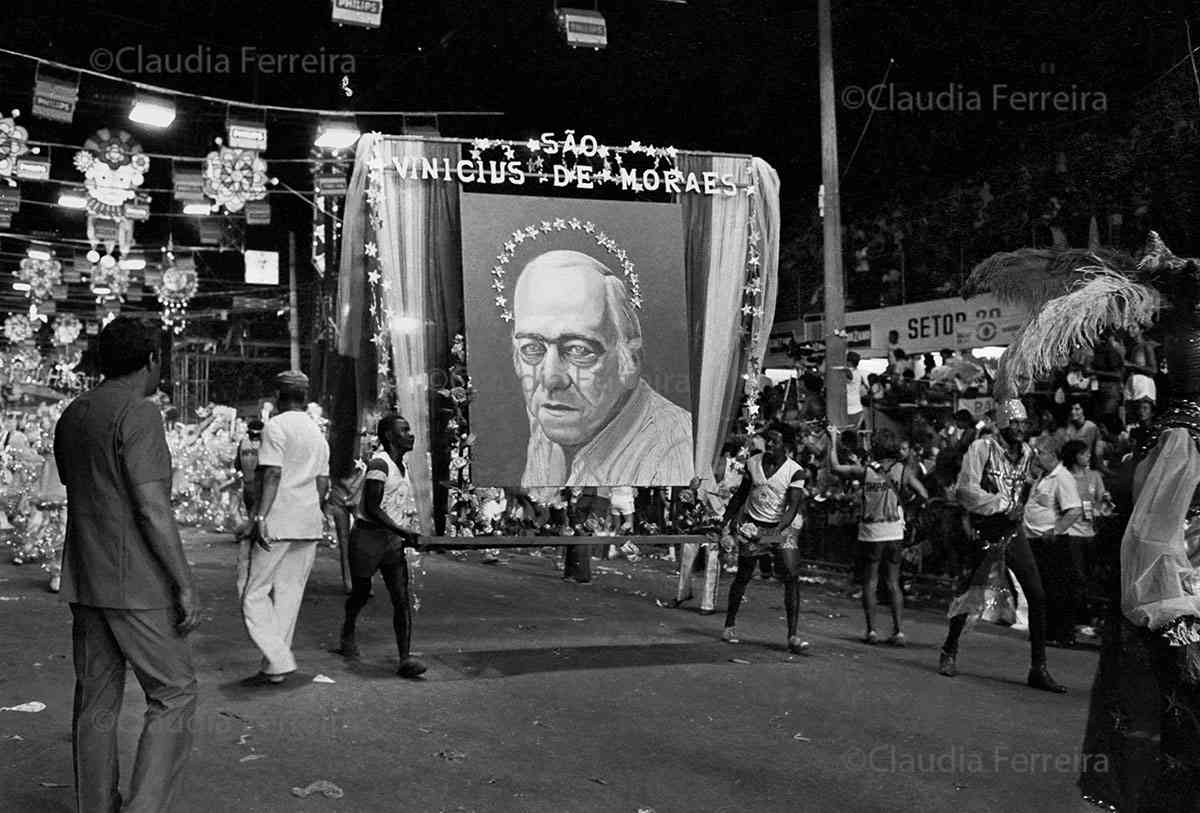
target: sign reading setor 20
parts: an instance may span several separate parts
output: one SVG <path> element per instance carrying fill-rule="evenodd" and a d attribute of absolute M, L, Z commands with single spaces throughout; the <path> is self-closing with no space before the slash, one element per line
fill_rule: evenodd
<path fill-rule="evenodd" d="M 961 311 L 949 312 L 912 317 L 908 319 L 906 339 L 913 340 L 955 336 L 958 325 L 967 321 L 967 312 Z"/>

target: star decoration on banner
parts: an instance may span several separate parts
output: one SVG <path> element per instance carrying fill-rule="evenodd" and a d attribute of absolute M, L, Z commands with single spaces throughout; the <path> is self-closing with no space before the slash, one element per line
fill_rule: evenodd
<path fill-rule="evenodd" d="M 516 244 L 511 240 L 504 243 L 504 248 L 506 252 L 511 254 L 516 248 Z"/>
<path fill-rule="evenodd" d="M 367 274 L 368 281 L 373 285 L 377 285 L 380 283 L 381 277 L 380 273 L 377 270 L 373 269 Z"/>
<path fill-rule="evenodd" d="M 382 350 L 388 343 L 388 338 L 386 332 L 380 329 L 371 339 L 372 343 Z"/>
<path fill-rule="evenodd" d="M 757 267 L 760 265 L 760 258 L 758 254 L 754 252 L 752 252 L 748 261 L 749 265 Z"/>
<path fill-rule="evenodd" d="M 742 313 L 747 316 L 752 314 L 754 310 L 754 306 L 747 304 L 742 307 Z"/>
<path fill-rule="evenodd" d="M 503 149 L 503 153 L 506 159 L 510 160 L 514 157 L 515 153 L 514 148 L 510 145 L 506 145 Z"/>
<path fill-rule="evenodd" d="M 525 239 L 525 234 L 523 230 L 517 230 L 512 235 L 516 243 L 521 244 Z"/>
<path fill-rule="evenodd" d="M 610 148 L 604 145 L 600 145 L 597 149 L 597 156 L 603 159 L 605 159 L 610 155 Z"/>
<path fill-rule="evenodd" d="M 553 228 L 552 222 L 543 220 L 540 225 L 540 228 L 543 233 L 549 233 Z"/>
<path fill-rule="evenodd" d="M 497 291 L 504 291 L 504 282 L 500 279 L 494 279 L 490 286 Z"/>
<path fill-rule="evenodd" d="M 553 227 L 558 230 L 564 230 L 566 227 L 566 221 L 560 218 L 558 218 L 553 221 Z"/>
<path fill-rule="evenodd" d="M 753 307 L 753 316 L 759 318 L 763 316 L 765 312 L 764 308 L 760 306 Z"/>
<path fill-rule="evenodd" d="M 755 184 L 751 184 L 746 187 L 746 196 L 753 196 L 757 194 L 757 188 Z"/>
<path fill-rule="evenodd" d="M 643 151 L 643 147 L 640 141 L 631 141 L 628 147 L 629 152 L 638 153 Z"/>
<path fill-rule="evenodd" d="M 502 308 L 507 305 L 507 299 L 502 295 L 495 297 L 495 301 L 496 305 Z"/>
<path fill-rule="evenodd" d="M 572 230 L 579 230 L 582 226 L 582 222 L 577 218 L 572 218 L 568 223 Z"/>
<path fill-rule="evenodd" d="M 526 148 L 531 152 L 540 152 L 541 148 L 541 144 L 539 140 L 530 138 L 525 144 Z"/>
<path fill-rule="evenodd" d="M 470 151 L 471 158 L 474 160 L 481 160 L 481 151 L 477 149 L 474 149 Z"/>
<path fill-rule="evenodd" d="M 364 247 L 364 254 L 368 257 L 374 258 L 378 257 L 378 245 L 374 242 L 367 242 Z"/>

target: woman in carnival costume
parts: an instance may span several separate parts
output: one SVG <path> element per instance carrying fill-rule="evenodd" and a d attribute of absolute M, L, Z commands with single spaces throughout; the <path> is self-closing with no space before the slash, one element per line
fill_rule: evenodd
<path fill-rule="evenodd" d="M 1112 251 L 1027 250 L 995 255 L 975 268 L 963 296 L 986 290 L 1031 307 L 1035 314 L 1001 359 L 1001 385 L 1019 389 L 1065 363 L 1074 345 L 1095 343 L 1104 330 L 1144 327 L 1159 318 L 1172 388 L 1166 406 L 1124 463 L 1114 497 L 1127 520 L 1121 540 L 1117 598 L 1106 621 L 1099 667 L 1093 686 L 1079 785 L 1085 798 L 1099 806 L 1130 813 L 1200 811 L 1200 359 L 1200 268 L 1195 260 L 1175 257 L 1153 232 L 1142 260 Z"/>

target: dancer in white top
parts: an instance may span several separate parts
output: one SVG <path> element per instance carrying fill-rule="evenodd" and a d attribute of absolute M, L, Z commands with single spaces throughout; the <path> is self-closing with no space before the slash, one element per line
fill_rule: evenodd
<path fill-rule="evenodd" d="M 798 654 L 806 652 L 810 646 L 797 635 L 799 607 L 799 556 L 797 532 L 791 527 L 804 495 L 804 470 L 787 454 L 794 445 L 794 434 L 789 427 L 781 426 L 761 433 L 766 445 L 763 453 L 754 455 L 747 461 L 745 477 L 726 509 L 725 521 L 732 524 L 733 533 L 739 544 L 738 571 L 730 590 L 723 640 L 730 643 L 739 643 L 735 626 L 737 613 L 759 557 L 767 552 L 773 556 L 776 577 L 784 582 L 789 650 Z"/>
<path fill-rule="evenodd" d="M 370 598 L 372 577 L 376 571 L 381 572 L 393 604 L 393 627 L 399 655 L 398 676 L 414 679 L 426 671 L 425 664 L 410 655 L 411 633 L 411 608 L 406 547 L 415 547 L 419 534 L 416 505 L 404 457 L 413 447 L 414 440 L 409 423 L 399 415 L 391 414 L 380 418 L 377 432 L 381 448 L 372 458 L 367 469 L 362 498 L 350 537 L 350 564 L 352 591 L 346 602 L 339 653 L 348 658 L 357 658 L 359 654 L 356 638 L 356 622 L 358 615 Z"/>

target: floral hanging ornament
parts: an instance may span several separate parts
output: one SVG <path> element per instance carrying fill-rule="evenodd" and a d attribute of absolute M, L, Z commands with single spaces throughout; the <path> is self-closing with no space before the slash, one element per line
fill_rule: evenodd
<path fill-rule="evenodd" d="M 58 259 L 37 259 L 26 257 L 21 260 L 17 274 L 18 279 L 28 287 L 27 296 L 36 302 L 51 298 L 55 287 L 62 284 L 61 263 Z"/>
<path fill-rule="evenodd" d="M 128 205 L 137 199 L 137 188 L 141 186 L 149 166 L 149 159 L 142 151 L 141 147 L 128 132 L 121 130 L 111 131 L 106 128 L 98 131 L 84 143 L 84 149 L 75 154 L 74 165 L 85 177 L 84 185 L 87 192 L 88 239 L 94 248 L 103 243 L 110 254 L 116 246 L 125 254 L 133 244 L 133 228 Z"/>
<path fill-rule="evenodd" d="M 267 164 L 255 150 L 241 149 L 219 146 L 218 150 L 208 153 L 204 168 L 204 193 L 227 212 L 237 212 L 243 209 L 247 201 L 263 200 L 267 193 Z"/>
<path fill-rule="evenodd" d="M 56 345 L 65 346 L 73 345 L 78 340 L 83 328 L 82 322 L 72 314 L 65 314 L 55 320 L 53 331 L 53 340 Z"/>
<path fill-rule="evenodd" d="M 7 340 L 13 344 L 19 344 L 27 341 L 33 337 L 33 327 L 29 318 L 24 314 L 15 314 L 7 317 L 4 323 L 4 334 Z"/>
<path fill-rule="evenodd" d="M 110 254 L 100 257 L 100 262 L 93 267 L 90 284 L 91 291 L 95 296 L 98 304 L 114 299 L 123 302 L 130 283 L 130 276 L 128 270 L 121 267 Z"/>
<path fill-rule="evenodd" d="M 181 258 L 177 264 L 172 250 L 166 252 L 161 284 L 157 288 L 157 298 L 163 309 L 161 317 L 164 330 L 170 329 L 177 335 L 186 328 L 186 319 L 189 302 L 198 290 L 198 280 L 194 258 Z"/>
<path fill-rule="evenodd" d="M 15 120 L 19 111 L 13 110 L 10 116 L 0 118 L 0 176 L 10 179 L 15 174 L 17 158 L 29 151 L 27 143 L 28 135 L 26 129 L 16 124 Z"/>

